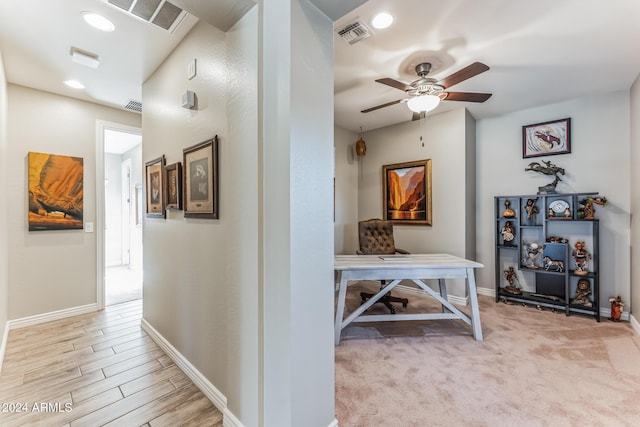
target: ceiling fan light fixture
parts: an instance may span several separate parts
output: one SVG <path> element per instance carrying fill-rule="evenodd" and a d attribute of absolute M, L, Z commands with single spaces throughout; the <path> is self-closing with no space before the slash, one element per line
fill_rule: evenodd
<path fill-rule="evenodd" d="M 390 13 L 386 12 L 382 12 L 373 17 L 371 22 L 372 26 L 377 29 L 384 29 L 390 26 L 393 22 L 394 18 Z"/>
<path fill-rule="evenodd" d="M 421 95 L 412 98 L 408 100 L 407 104 L 409 109 L 414 112 L 428 112 L 436 108 L 439 105 L 441 98 L 435 95 Z"/>
<path fill-rule="evenodd" d="M 99 30 L 106 32 L 110 32 L 114 31 L 115 27 L 113 23 L 109 20 L 103 16 L 96 13 L 90 12 L 82 12 L 83 19 L 91 26 Z"/>

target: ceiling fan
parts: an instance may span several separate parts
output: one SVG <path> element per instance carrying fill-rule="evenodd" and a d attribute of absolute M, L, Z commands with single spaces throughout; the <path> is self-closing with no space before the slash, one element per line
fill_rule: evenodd
<path fill-rule="evenodd" d="M 389 78 L 382 78 L 374 81 L 387 85 L 405 92 L 410 97 L 371 107 L 360 112 L 365 113 L 400 103 L 407 102 L 409 107 L 413 112 L 413 121 L 424 117 L 425 113 L 435 108 L 441 100 L 475 102 L 482 103 L 493 95 L 488 93 L 453 92 L 445 91 L 450 87 L 489 70 L 488 66 L 480 62 L 476 62 L 440 80 L 426 77 L 431 69 L 431 64 L 426 62 L 416 65 L 415 70 L 419 78 L 408 84 Z"/>

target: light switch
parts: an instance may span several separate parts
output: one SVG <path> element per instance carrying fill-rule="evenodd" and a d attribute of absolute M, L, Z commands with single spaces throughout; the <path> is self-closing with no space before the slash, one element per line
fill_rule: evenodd
<path fill-rule="evenodd" d="M 85 223 L 85 232 L 88 233 L 92 233 L 94 230 L 94 223 L 92 222 L 89 222 Z"/>

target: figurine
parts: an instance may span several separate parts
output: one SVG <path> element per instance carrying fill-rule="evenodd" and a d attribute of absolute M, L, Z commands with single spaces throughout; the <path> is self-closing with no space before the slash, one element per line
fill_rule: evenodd
<path fill-rule="evenodd" d="M 614 298 L 613 297 L 608 300 L 611 304 L 611 316 L 609 319 L 613 321 L 620 321 L 622 312 L 622 307 L 623 309 L 624 305 L 621 301 L 621 298 L 622 297 L 618 296 Z"/>
<path fill-rule="evenodd" d="M 510 208 L 511 204 L 512 203 L 508 200 L 505 200 L 504 205 L 505 205 L 505 209 L 503 213 L 503 217 L 506 218 L 514 218 L 515 216 L 515 212 L 514 210 Z"/>
<path fill-rule="evenodd" d="M 536 258 L 543 252 L 544 246 L 537 243 L 529 243 L 531 244 L 524 243 L 525 255 L 523 262 L 525 267 L 535 269 L 540 268 L 535 263 Z"/>
<path fill-rule="evenodd" d="M 526 203 L 525 209 L 527 216 L 527 220 L 534 222 L 535 222 L 535 216 L 538 212 L 539 214 L 539 209 L 536 203 L 538 199 L 528 199 Z"/>
<path fill-rule="evenodd" d="M 565 218 L 571 218 L 572 214 L 571 215 L 571 211 L 569 207 L 568 207 L 566 208 L 565 209 L 564 214 Z"/>
<path fill-rule="evenodd" d="M 564 270 L 564 262 L 562 261 L 556 260 L 552 260 L 549 256 L 545 256 L 543 259 L 543 265 L 546 271 L 548 271 L 552 269 L 557 272 L 563 272 Z"/>
<path fill-rule="evenodd" d="M 574 298 L 570 303 L 580 305 L 587 307 L 592 307 L 593 304 L 589 298 L 590 293 L 591 295 L 590 282 L 586 279 L 580 279 L 577 284 L 576 293 Z"/>
<path fill-rule="evenodd" d="M 576 266 L 575 274 L 580 275 L 584 275 L 588 274 L 588 264 L 591 256 L 584 247 L 585 247 L 585 243 L 583 241 L 579 241 L 575 243 L 574 248 L 572 254 L 574 258 Z"/>
<path fill-rule="evenodd" d="M 546 186 L 538 187 L 538 194 L 556 194 L 556 187 L 558 183 L 561 179 L 557 174 L 565 175 L 565 170 L 553 164 L 549 161 L 542 160 L 543 165 L 538 162 L 533 162 L 528 165 L 525 171 L 532 171 L 555 177 L 554 181 L 547 185 Z"/>
<path fill-rule="evenodd" d="M 504 226 L 500 231 L 502 235 L 503 241 L 505 246 L 511 246 L 515 237 L 515 230 L 511 221 L 507 221 Z"/>
<path fill-rule="evenodd" d="M 515 285 L 516 280 L 519 282 L 515 268 L 510 265 L 508 269 L 504 270 L 504 274 L 505 278 L 509 284 L 503 288 L 505 292 L 515 295 L 522 295 L 522 290 Z"/>
<path fill-rule="evenodd" d="M 584 219 L 590 220 L 594 219 L 595 211 L 594 203 L 601 206 L 606 206 L 608 203 L 606 197 L 597 197 L 595 198 L 589 197 L 579 202 L 582 207 L 579 208 L 577 214 L 579 218 Z"/>

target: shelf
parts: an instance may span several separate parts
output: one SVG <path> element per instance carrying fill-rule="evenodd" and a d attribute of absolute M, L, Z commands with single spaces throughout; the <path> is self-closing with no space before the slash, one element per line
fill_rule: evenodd
<path fill-rule="evenodd" d="M 563 310 L 567 316 L 574 314 L 583 314 L 593 317 L 600 322 L 599 309 L 599 222 L 597 218 L 587 219 L 578 216 L 586 206 L 582 201 L 588 198 L 597 198 L 598 192 L 586 192 L 584 193 L 565 193 L 507 196 L 498 196 L 494 198 L 495 216 L 495 271 L 496 303 L 502 299 L 557 310 Z M 584 242 L 590 257 L 587 274 L 577 274 L 573 252 L 578 241 Z M 570 303 L 578 294 L 577 286 L 582 278 L 588 280 L 593 307 Z M 510 245 L 505 245 L 503 228 L 507 222 L 511 222 L 515 238 Z M 515 295 L 504 291 L 504 287 L 510 280 L 511 284 L 527 290 L 520 295 Z M 506 201 L 515 212 L 515 217 L 502 217 Z M 527 220 L 527 213 L 531 213 L 532 199 L 539 212 Z M 537 268 L 530 268 L 526 266 L 536 254 L 533 259 Z M 539 295 L 554 295 L 558 300 L 543 297 Z M 536 250 L 534 244 L 543 245 L 543 250 Z M 512 269 L 515 274 L 510 274 L 508 280 L 506 274 Z M 523 253 L 527 248 L 532 254 Z M 555 240 L 550 243 L 547 239 Z"/>

